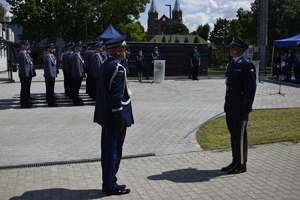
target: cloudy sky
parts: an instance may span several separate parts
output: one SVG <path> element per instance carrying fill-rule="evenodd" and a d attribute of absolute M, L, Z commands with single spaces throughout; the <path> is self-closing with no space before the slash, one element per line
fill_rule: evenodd
<path fill-rule="evenodd" d="M 218 18 L 225 18 L 229 20 L 236 19 L 236 12 L 238 8 L 242 8 L 245 10 L 250 10 L 250 3 L 254 3 L 254 0 L 179 0 L 180 6 L 182 10 L 183 14 L 183 23 L 186 25 L 190 32 L 195 31 L 199 25 L 203 25 L 208 23 L 212 29 L 214 24 Z M 169 17 L 169 7 L 165 6 L 165 4 L 170 4 L 173 8 L 175 4 L 175 0 L 154 0 L 158 11 L 159 18 L 164 14 Z M 149 3 L 146 8 L 145 12 L 140 14 L 141 18 L 139 20 L 146 30 L 147 26 L 148 12 L 150 8 L 151 3 Z"/>

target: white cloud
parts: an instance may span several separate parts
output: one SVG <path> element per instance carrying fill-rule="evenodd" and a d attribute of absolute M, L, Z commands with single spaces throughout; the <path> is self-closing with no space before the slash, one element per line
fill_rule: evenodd
<path fill-rule="evenodd" d="M 236 19 L 236 13 L 239 8 L 243 8 L 245 10 L 250 10 L 250 4 L 254 2 L 254 0 L 179 0 L 180 5 L 183 12 L 183 23 L 186 25 L 190 32 L 195 31 L 199 25 L 203 25 L 207 23 L 210 25 L 211 29 L 213 29 L 215 21 L 219 18 L 225 18 L 229 20 Z M 169 15 L 169 11 L 165 4 L 172 4 L 172 8 L 176 0 L 155 0 L 157 8 L 159 13 L 159 18 L 164 14 Z M 142 24 L 145 28 L 146 31 L 147 25 L 148 9 L 145 13 L 141 14 L 142 18 Z"/>
<path fill-rule="evenodd" d="M 245 10 L 250 10 L 250 4 L 255 0 L 242 0 L 238 1 L 230 0 L 231 1 L 225 0 L 182 0 L 181 5 L 182 10 L 183 8 L 183 23 L 189 28 L 190 32 L 196 30 L 198 26 L 208 23 L 212 29 L 215 23 L 218 18 L 225 18 L 229 20 L 236 18 L 236 13 L 239 8 L 243 8 Z"/>

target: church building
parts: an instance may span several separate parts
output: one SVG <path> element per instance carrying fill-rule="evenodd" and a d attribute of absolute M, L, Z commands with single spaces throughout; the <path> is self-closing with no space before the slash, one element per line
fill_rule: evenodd
<path fill-rule="evenodd" d="M 166 26 L 170 23 L 174 21 L 176 21 L 182 23 L 182 9 L 181 11 L 179 0 L 175 0 L 175 3 L 172 10 L 172 17 L 171 19 L 164 14 L 159 18 L 158 19 L 158 14 L 159 14 L 156 7 L 155 0 L 152 0 L 150 10 L 149 8 L 148 15 L 148 20 L 147 39 L 148 41 L 156 35 L 163 35 L 163 31 Z"/>

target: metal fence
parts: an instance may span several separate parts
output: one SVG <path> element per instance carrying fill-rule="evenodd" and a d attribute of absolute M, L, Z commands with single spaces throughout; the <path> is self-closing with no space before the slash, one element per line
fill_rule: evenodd
<path fill-rule="evenodd" d="M 153 77 L 153 73 L 152 60 L 151 54 L 156 46 L 161 54 L 162 60 L 166 60 L 165 71 L 165 76 L 178 76 L 191 77 L 191 72 L 190 57 L 194 47 L 196 45 L 201 56 L 201 63 L 198 74 L 201 76 L 207 76 L 208 60 L 208 44 L 174 43 L 151 43 L 131 42 L 127 42 L 131 53 L 129 60 L 129 77 L 134 77 L 137 75 L 136 60 L 136 56 L 139 50 L 142 50 L 145 57 L 145 61 L 144 76 L 148 77 Z"/>

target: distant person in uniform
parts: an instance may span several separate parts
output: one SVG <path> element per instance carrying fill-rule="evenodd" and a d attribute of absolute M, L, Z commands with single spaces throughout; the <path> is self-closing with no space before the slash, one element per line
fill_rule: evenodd
<path fill-rule="evenodd" d="M 138 55 L 136 57 L 136 63 L 138 79 L 139 82 L 142 82 L 143 72 L 144 66 L 145 64 L 145 60 L 142 50 L 139 50 Z"/>
<path fill-rule="evenodd" d="M 80 53 L 82 50 L 82 44 L 80 40 L 79 42 L 75 43 L 74 46 L 74 52 L 72 56 L 72 65 L 71 69 L 72 85 L 72 91 L 73 105 L 77 105 L 76 106 L 80 105 L 84 105 L 84 104 L 81 98 L 79 98 L 79 92 L 84 75 L 84 61 Z"/>
<path fill-rule="evenodd" d="M 103 57 L 101 56 L 102 48 L 102 44 L 99 42 L 95 44 L 94 43 L 93 48 L 96 50 L 92 57 L 91 64 L 91 72 L 92 77 L 91 86 L 91 96 L 94 101 L 96 100 L 97 88 L 97 79 L 99 70 L 101 66 L 104 61 L 103 62 Z"/>
<path fill-rule="evenodd" d="M 55 102 L 54 91 L 55 83 L 55 79 L 57 76 L 57 61 L 53 54 L 55 48 L 54 43 L 52 43 L 45 46 L 44 61 L 44 73 L 46 89 L 46 101 L 49 107 L 56 107 L 57 105 Z"/>
<path fill-rule="evenodd" d="M 273 64 L 273 76 L 275 76 L 276 80 L 279 80 L 279 77 L 281 73 L 281 62 L 282 58 L 281 57 L 280 52 L 277 52 L 277 53 L 274 59 Z"/>
<path fill-rule="evenodd" d="M 65 95 L 71 97 L 72 97 L 71 84 L 71 68 L 70 55 L 73 53 L 71 49 L 72 49 L 73 45 L 74 45 L 73 42 L 70 42 L 65 45 L 66 49 L 66 51 L 63 55 L 62 57 L 63 67 L 64 83 L 64 87 Z"/>
<path fill-rule="evenodd" d="M 131 53 L 128 47 L 126 54 L 126 57 L 121 63 L 124 67 L 126 70 L 127 76 L 129 73 L 129 60 Z"/>
<path fill-rule="evenodd" d="M 236 37 L 234 37 L 230 45 L 230 53 L 233 59 L 227 66 L 226 73 L 226 90 L 224 110 L 226 114 L 226 119 L 227 127 L 230 133 L 230 137 L 232 153 L 232 163 L 227 166 L 220 169 L 227 172 L 227 174 L 234 174 L 243 173 L 247 171 L 246 167 L 248 147 L 247 126 L 249 112 L 251 112 L 256 90 L 256 76 L 255 67 L 253 63 L 245 59 L 243 55 L 246 49 L 248 49 L 248 44 Z"/>
<path fill-rule="evenodd" d="M 192 71 L 192 80 L 199 80 L 198 77 L 198 70 L 201 63 L 201 58 L 200 54 L 197 50 L 197 46 L 194 46 L 193 51 L 190 56 L 190 60 Z"/>
<path fill-rule="evenodd" d="M 28 49 L 29 44 L 28 40 L 25 40 L 20 42 L 20 50 L 18 56 L 19 70 L 18 74 L 20 79 L 21 86 L 20 97 L 20 103 L 21 108 L 31 108 L 32 106 L 31 102 L 30 101 L 30 90 L 32 78 L 34 76 L 32 59 L 28 53 L 27 51 Z"/>
<path fill-rule="evenodd" d="M 151 55 L 152 57 L 152 66 L 154 66 L 154 61 L 157 60 L 161 60 L 161 54 L 158 50 L 158 47 L 154 47 L 154 53 L 153 51 Z"/>
<path fill-rule="evenodd" d="M 125 59 L 127 46 L 126 41 L 126 36 L 121 36 L 110 40 L 105 43 L 108 53 L 108 58 L 100 67 L 97 79 L 97 93 L 95 110 L 94 115 L 94 122 L 98 123 L 102 127 L 101 140 L 101 154 L 102 178 L 103 181 L 102 186 L 102 191 L 104 195 L 121 195 L 130 193 L 130 189 L 126 189 L 126 185 L 118 185 L 116 175 L 119 168 L 122 156 L 122 150 L 127 128 L 131 126 L 134 122 L 133 119 L 131 103 L 131 92 L 128 86 L 126 71 L 124 67 L 119 63 Z"/>
<path fill-rule="evenodd" d="M 295 57 L 292 52 L 292 50 L 289 50 L 288 53 L 286 60 L 286 64 L 285 68 L 286 74 L 286 80 L 287 82 L 291 82 L 292 72 L 292 67 Z"/>
<path fill-rule="evenodd" d="M 300 53 L 298 53 L 296 59 L 295 57 L 293 65 L 295 78 L 295 83 L 300 83 Z"/>

